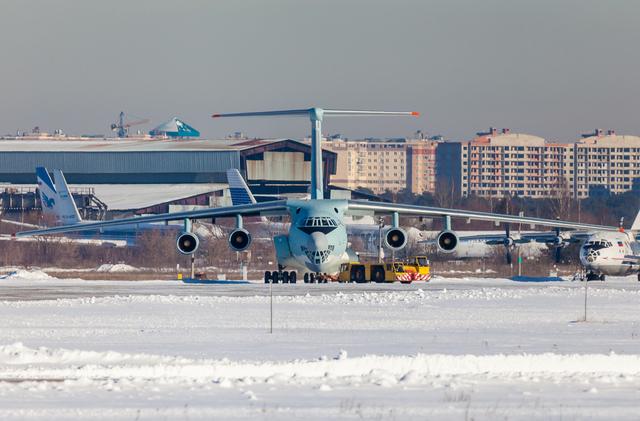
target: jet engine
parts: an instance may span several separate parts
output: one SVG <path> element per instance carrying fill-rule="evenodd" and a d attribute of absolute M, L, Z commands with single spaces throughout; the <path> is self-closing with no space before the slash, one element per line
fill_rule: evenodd
<path fill-rule="evenodd" d="M 399 250 L 405 247 L 407 243 L 407 238 L 408 238 L 406 233 L 403 229 L 399 228 L 391 228 L 385 233 L 384 240 L 386 246 L 394 250 Z"/>
<path fill-rule="evenodd" d="M 439 250 L 443 252 L 448 253 L 453 252 L 456 248 L 459 242 L 457 234 L 452 231 L 446 230 L 439 233 L 437 237 L 436 243 Z"/>
<path fill-rule="evenodd" d="M 242 228 L 238 228 L 231 232 L 228 239 L 230 248 L 235 251 L 238 252 L 246 250 L 250 245 L 252 240 L 250 233 L 246 230 Z"/>
<path fill-rule="evenodd" d="M 197 249 L 199 245 L 199 238 L 195 234 L 188 232 L 183 232 L 177 237 L 176 246 L 180 253 L 187 255 L 193 254 Z"/>

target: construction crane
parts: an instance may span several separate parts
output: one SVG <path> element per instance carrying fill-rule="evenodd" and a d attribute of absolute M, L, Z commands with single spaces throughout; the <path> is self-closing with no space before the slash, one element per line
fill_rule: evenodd
<path fill-rule="evenodd" d="M 118 122 L 114 123 L 110 126 L 112 131 L 116 131 L 119 138 L 123 138 L 128 136 L 128 132 L 130 127 L 137 125 L 145 124 L 149 122 L 149 119 L 142 119 L 135 121 L 131 121 L 125 122 L 125 113 L 120 111 Z"/>

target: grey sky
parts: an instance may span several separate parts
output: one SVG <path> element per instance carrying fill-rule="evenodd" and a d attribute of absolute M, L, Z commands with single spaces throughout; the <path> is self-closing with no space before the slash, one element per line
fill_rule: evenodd
<path fill-rule="evenodd" d="M 178 1 L 0 0 L 0 134 L 37 126 L 50 131 L 60 127 L 70 133 L 108 133 L 108 126 L 121 109 L 159 123 L 176 114 L 199 129 L 205 136 L 218 137 L 239 129 L 250 135 L 299 137 L 308 134 L 308 122 L 287 119 L 215 121 L 209 118 L 212 113 L 311 106 L 419 110 L 421 119 L 341 119 L 325 123 L 325 133 L 342 133 L 348 136 L 404 136 L 419 128 L 451 138 L 470 138 L 475 132 L 492 125 L 566 141 L 575 139 L 579 133 L 596 127 L 615 128 L 620 132 L 640 134 L 640 83 L 637 76 L 640 65 L 640 1 L 498 1 L 336 0 L 326 1 L 280 0 Z"/>

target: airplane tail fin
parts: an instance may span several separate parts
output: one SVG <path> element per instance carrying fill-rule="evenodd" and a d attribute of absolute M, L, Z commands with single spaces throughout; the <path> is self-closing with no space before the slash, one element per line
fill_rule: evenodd
<path fill-rule="evenodd" d="M 56 212 L 59 219 L 63 224 L 76 224 L 81 222 L 82 220 L 72 195 L 69 190 L 67 183 L 62 170 L 58 169 L 54 169 L 55 186 L 58 194 L 58 201 L 56 209 Z"/>
<path fill-rule="evenodd" d="M 41 202 L 43 214 L 49 217 L 53 217 L 58 220 L 55 208 L 57 204 L 57 191 L 51 178 L 46 168 L 42 167 L 37 167 L 36 170 L 37 182 L 38 190 Z"/>
<path fill-rule="evenodd" d="M 639 211 L 635 218 L 633 223 L 631 227 L 631 231 L 640 231 L 640 211 Z"/>
<path fill-rule="evenodd" d="M 255 204 L 256 200 L 238 169 L 232 168 L 227 170 L 227 178 L 233 206 L 249 204 Z M 261 217 L 261 222 L 268 222 L 267 217 Z"/>
<path fill-rule="evenodd" d="M 227 178 L 233 206 L 257 203 L 255 199 L 238 169 L 232 168 L 227 170 Z"/>
<path fill-rule="evenodd" d="M 55 218 L 56 222 L 63 225 L 81 223 L 81 218 L 72 196 L 69 191 L 65 178 L 61 170 L 54 170 L 54 176 L 56 181 L 55 185 L 46 168 L 42 167 L 36 167 L 37 184 L 42 205 L 43 214 Z"/>

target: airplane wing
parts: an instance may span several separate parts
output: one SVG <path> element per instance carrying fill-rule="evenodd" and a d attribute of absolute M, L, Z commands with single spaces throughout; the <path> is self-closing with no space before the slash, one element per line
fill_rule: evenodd
<path fill-rule="evenodd" d="M 275 201 L 235 206 L 205 209 L 201 210 L 167 213 L 163 214 L 117 219 L 113 220 L 56 227 L 44 229 L 17 232 L 15 236 L 22 237 L 70 232 L 89 231 L 96 230 L 107 227 L 142 223 L 159 222 L 176 220 L 244 216 L 267 216 L 284 215 L 288 213 L 288 208 L 284 199 L 280 201 Z"/>
<path fill-rule="evenodd" d="M 365 215 L 369 214 L 378 215 L 388 215 L 396 213 L 400 215 L 434 217 L 449 217 L 498 222 L 544 226 L 562 228 L 570 230 L 578 230 L 609 231 L 614 232 L 619 230 L 619 227 L 598 225 L 558 220 L 483 212 L 420 206 L 389 203 L 349 200 L 347 210 L 350 214 L 359 215 Z"/>
<path fill-rule="evenodd" d="M 502 245 L 506 237 L 504 233 L 502 234 L 482 234 L 462 236 L 458 237 L 460 241 L 483 241 L 489 245 Z M 531 242 L 531 239 L 527 238 L 525 235 L 521 234 L 518 236 L 517 234 L 513 236 L 514 238 L 514 242 L 519 244 Z M 432 240 L 434 243 L 435 245 L 435 240 Z"/>

